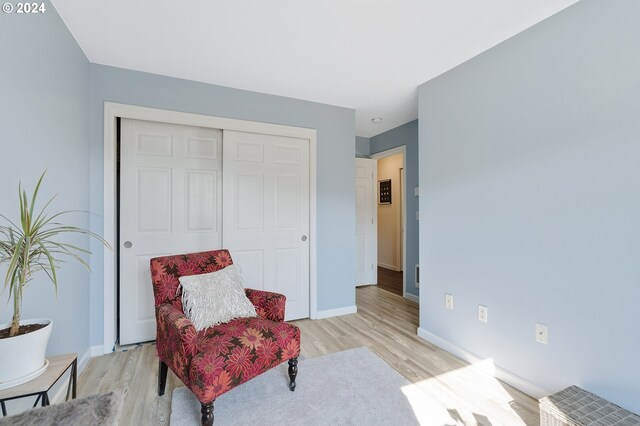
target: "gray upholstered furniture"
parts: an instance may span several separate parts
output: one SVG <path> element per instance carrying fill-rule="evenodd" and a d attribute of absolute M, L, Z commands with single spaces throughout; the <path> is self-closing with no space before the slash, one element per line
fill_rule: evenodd
<path fill-rule="evenodd" d="M 88 425 L 117 426 L 124 395 L 120 391 L 104 394 L 91 396 L 45 407 L 32 409 L 17 415 L 0 419 L 0 426 L 29 426 L 33 425 L 44 426 L 84 426 Z"/>
<path fill-rule="evenodd" d="M 599 426 L 640 426 L 640 416 L 630 412 L 596 395 L 586 391 L 576 386 L 572 386 L 540 400 L 540 414 L 541 426 L 584 426 L 588 425 Z"/>

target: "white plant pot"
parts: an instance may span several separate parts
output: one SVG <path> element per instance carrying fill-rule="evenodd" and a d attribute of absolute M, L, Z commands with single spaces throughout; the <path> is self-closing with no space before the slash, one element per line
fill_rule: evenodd
<path fill-rule="evenodd" d="M 48 342 L 52 329 L 52 321 L 48 319 L 32 319 L 19 322 L 22 325 L 37 324 L 47 324 L 46 326 L 38 330 L 26 334 L 8 338 L 0 339 L 0 389 L 15 386 L 37 377 L 45 371 L 48 364 L 45 359 L 45 354 Z M 0 325 L 0 329 L 10 327 L 10 323 Z"/>

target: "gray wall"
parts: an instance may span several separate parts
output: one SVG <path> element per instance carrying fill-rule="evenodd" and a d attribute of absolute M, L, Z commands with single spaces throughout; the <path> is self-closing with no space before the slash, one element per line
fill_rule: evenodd
<path fill-rule="evenodd" d="M 418 186 L 419 169 L 418 158 L 418 119 L 371 138 L 370 143 L 370 155 L 404 145 L 406 146 L 405 194 L 406 226 L 406 272 L 406 292 L 419 296 L 419 289 L 415 287 L 415 265 L 419 263 L 419 223 L 416 219 L 416 211 L 418 211 L 418 199 L 415 195 L 414 188 Z"/>
<path fill-rule="evenodd" d="M 103 102 L 107 101 L 180 111 L 317 129 L 317 237 L 318 293 L 318 310 L 328 310 L 355 305 L 355 269 L 355 202 L 355 167 L 354 163 L 355 115 L 353 110 L 321 104 L 223 87 L 100 65 L 91 64 L 91 89 L 90 98 L 91 132 L 91 210 L 103 212 Z M 103 339 L 103 263 L 101 246 L 93 244 L 91 261 L 94 271 L 91 298 L 91 344 L 101 344 Z M 92 230 L 99 233 L 103 231 L 102 221 L 92 221 Z"/>
<path fill-rule="evenodd" d="M 89 80 L 89 63 L 51 4 L 46 2 L 47 13 L 35 15 L 0 14 L 0 114 L 0 150 L 2 161 L 0 172 L 0 212 L 15 220 L 18 216 L 17 188 L 20 180 L 29 192 L 33 190 L 39 176 L 44 170 L 48 170 L 40 195 L 41 204 L 59 191 L 58 197 L 51 207 L 51 212 L 72 209 L 89 211 L 89 147 L 88 143 L 89 127 L 88 102 Z M 41 274 L 37 274 L 25 291 L 22 318 L 52 318 L 54 325 L 48 348 L 50 354 L 76 351 L 81 357 L 89 347 L 89 273 L 76 262 L 69 261 L 59 271 L 59 286 L 57 299 L 52 284 Z M 0 324 L 10 320 L 12 305 L 6 304 L 7 292 L 0 294 Z M 88 215 L 74 214 L 64 219 L 65 223 L 87 228 L 89 223 Z M 66 238 L 66 241 L 88 249 L 87 237 Z M 3 285 L 5 267 L 0 268 Z"/>
<path fill-rule="evenodd" d="M 355 149 L 356 157 L 365 158 L 370 155 L 370 138 L 356 136 L 355 141 Z"/>
<path fill-rule="evenodd" d="M 640 412 L 640 262 L 640 121 L 637 116 L 640 109 L 640 2 L 633 0 L 584 0 L 452 70 L 419 87 L 421 213 L 420 250 L 423 278 L 420 324 L 425 329 L 481 357 L 493 358 L 497 365 L 553 392 L 574 383 L 636 412 Z M 534 322 L 549 325 L 549 346 L 534 342 Z M 489 307 L 488 324 L 477 321 L 477 304 Z M 455 295 L 455 311 L 444 310 L 444 292 Z"/>

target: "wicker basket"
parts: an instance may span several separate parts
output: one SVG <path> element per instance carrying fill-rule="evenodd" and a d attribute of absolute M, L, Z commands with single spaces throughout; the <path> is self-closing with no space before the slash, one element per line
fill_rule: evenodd
<path fill-rule="evenodd" d="M 540 414 L 541 426 L 615 426 L 635 426 L 640 425 L 640 417 L 622 408 L 576 386 L 572 386 L 540 400 Z"/>

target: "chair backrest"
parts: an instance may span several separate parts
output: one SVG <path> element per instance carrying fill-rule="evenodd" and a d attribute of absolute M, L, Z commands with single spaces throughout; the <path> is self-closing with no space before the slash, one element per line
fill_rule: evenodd
<path fill-rule="evenodd" d="M 154 258 L 150 260 L 150 267 L 156 308 L 164 303 L 170 303 L 182 310 L 181 297 L 181 291 L 178 291 L 179 283 L 179 276 L 195 275 L 218 271 L 234 263 L 228 250 L 222 249 L 217 250 L 176 255 Z"/>

